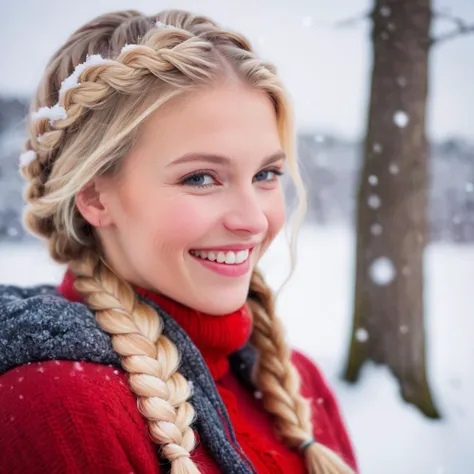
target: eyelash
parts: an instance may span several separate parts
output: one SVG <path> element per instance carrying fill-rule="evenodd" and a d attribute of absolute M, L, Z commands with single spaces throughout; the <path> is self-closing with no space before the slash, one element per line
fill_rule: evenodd
<path fill-rule="evenodd" d="M 196 188 L 205 189 L 210 187 L 215 186 L 215 183 L 206 184 L 202 185 L 196 184 L 191 184 L 190 181 L 193 178 L 205 176 L 211 176 L 214 180 L 218 180 L 217 179 L 213 171 L 203 170 L 204 171 L 194 172 L 191 174 L 184 177 L 180 182 L 180 184 Z M 275 178 L 270 180 L 262 180 L 262 182 L 270 182 L 270 183 L 275 181 L 284 174 L 283 171 L 277 168 L 270 168 L 259 171 L 255 176 L 261 173 L 268 172 L 274 173 Z"/>

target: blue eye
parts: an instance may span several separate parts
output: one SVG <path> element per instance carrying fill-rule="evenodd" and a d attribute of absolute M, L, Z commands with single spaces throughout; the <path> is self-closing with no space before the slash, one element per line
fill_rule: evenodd
<path fill-rule="evenodd" d="M 215 179 L 211 174 L 207 173 L 196 173 L 186 177 L 182 180 L 182 184 L 191 186 L 196 187 L 207 187 L 211 186 L 215 184 Z"/>
<path fill-rule="evenodd" d="M 255 175 L 255 179 L 256 181 L 265 182 L 265 181 L 270 182 L 275 181 L 278 177 L 283 175 L 282 171 L 275 168 L 276 169 L 270 169 L 261 171 Z"/>

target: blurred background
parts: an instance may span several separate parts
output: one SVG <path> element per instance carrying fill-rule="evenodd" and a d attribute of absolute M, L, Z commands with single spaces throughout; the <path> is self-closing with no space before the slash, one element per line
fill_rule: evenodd
<path fill-rule="evenodd" d="M 58 282 L 64 271 L 49 260 L 44 246 L 24 233 L 21 222 L 23 184 L 18 171 L 18 159 L 25 135 L 24 122 L 27 106 L 49 57 L 76 28 L 101 13 L 132 8 L 151 14 L 167 8 L 181 8 L 210 16 L 226 27 L 244 33 L 261 56 L 275 64 L 294 101 L 298 150 L 309 195 L 309 211 L 299 237 L 296 271 L 279 296 L 278 308 L 293 346 L 308 354 L 323 370 L 339 400 L 364 474 L 472 474 L 474 470 L 474 407 L 474 318 L 472 290 L 474 263 L 474 0 L 242 0 L 238 2 L 211 0 L 191 1 L 111 0 L 51 1 L 25 0 L 0 4 L 2 59 L 0 75 L 0 282 L 23 285 Z M 270 284 L 277 290 L 289 273 L 289 253 L 285 235 L 280 235 L 263 260 L 262 267 Z"/>

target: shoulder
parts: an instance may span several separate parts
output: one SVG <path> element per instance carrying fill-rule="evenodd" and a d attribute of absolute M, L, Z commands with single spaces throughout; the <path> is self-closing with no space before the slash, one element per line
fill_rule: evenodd
<path fill-rule="evenodd" d="M 53 286 L 44 285 L 27 288 L 12 286 L 0 285 L 0 374 L 22 364 L 38 361 L 56 359 L 83 360 L 119 365 L 119 361 L 111 345 L 110 338 L 97 324 L 94 313 L 83 304 L 66 300 Z"/>
<path fill-rule="evenodd" d="M 11 403 L 12 408 L 21 410 L 25 407 L 53 412 L 52 406 L 60 406 L 65 409 L 73 408 L 75 404 L 87 401 L 88 409 L 99 410 L 110 406 L 108 402 L 124 395 L 127 396 L 131 393 L 126 384 L 125 373 L 113 367 L 94 363 L 62 360 L 49 360 L 51 361 L 29 363 L 19 366 L 6 372 L 0 376 L 0 394 L 3 406 Z"/>
<path fill-rule="evenodd" d="M 32 472 L 43 472 L 39 467 L 37 453 L 41 453 L 41 459 L 48 465 L 53 462 L 70 472 L 104 472 L 131 472 L 130 466 L 136 462 L 143 467 L 143 472 L 158 472 L 156 455 L 147 433 L 146 425 L 137 408 L 135 397 L 128 386 L 125 373 L 113 367 L 94 363 L 57 360 L 57 361 L 38 362 L 19 366 L 0 376 L 0 451 L 9 453 L 6 462 L 12 468 L 32 466 Z M 25 454 L 24 459 L 18 460 L 15 454 L 22 451 L 28 445 L 32 454 Z"/>

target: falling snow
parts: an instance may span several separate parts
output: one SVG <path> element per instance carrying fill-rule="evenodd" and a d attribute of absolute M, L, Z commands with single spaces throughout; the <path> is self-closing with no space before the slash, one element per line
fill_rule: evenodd
<path fill-rule="evenodd" d="M 389 168 L 389 170 L 390 174 L 394 175 L 398 174 L 400 170 L 398 165 L 395 163 L 390 163 Z"/>
<path fill-rule="evenodd" d="M 384 17 L 389 17 L 391 14 L 391 8 L 389 6 L 383 5 L 385 6 L 381 6 L 380 10 L 380 14 Z"/>
<path fill-rule="evenodd" d="M 401 110 L 399 110 L 394 113 L 393 119 L 395 124 L 400 128 L 405 128 L 408 124 L 410 120 L 410 119 L 407 113 Z"/>
<path fill-rule="evenodd" d="M 373 175 L 370 175 L 368 179 L 370 185 L 375 186 L 378 184 L 378 180 L 377 176 Z"/>
<path fill-rule="evenodd" d="M 466 192 L 470 193 L 474 191 L 474 183 L 468 182 L 470 183 L 466 183 L 465 190 L 466 188 Z"/>
<path fill-rule="evenodd" d="M 355 337 L 357 341 L 362 343 L 367 341 L 369 337 L 368 331 L 364 328 L 358 328 L 355 333 Z"/>
<path fill-rule="evenodd" d="M 381 235 L 383 233 L 383 229 L 382 225 L 378 223 L 373 223 L 370 229 L 372 235 L 377 236 Z"/>
<path fill-rule="evenodd" d="M 473 252 L 472 245 L 457 245 L 446 242 L 434 242 L 427 248 L 426 257 L 426 300 L 429 305 L 426 311 L 429 322 L 426 328 L 430 343 L 428 354 L 428 368 L 431 378 L 436 381 L 436 394 L 443 409 L 444 420 L 435 423 L 426 419 L 401 399 L 395 378 L 386 370 L 367 363 L 363 369 L 360 384 L 352 386 L 340 381 L 341 362 L 346 356 L 347 344 L 341 342 L 341 328 L 350 328 L 352 293 L 354 284 L 352 268 L 356 235 L 346 228 L 329 227 L 302 229 L 299 239 L 304 258 L 300 259 L 294 277 L 295 285 L 290 285 L 281 295 L 281 315 L 287 323 L 297 347 L 305 348 L 327 375 L 335 390 L 348 421 L 359 456 L 362 472 L 373 474 L 400 474 L 399 466 L 393 465 L 402 449 L 413 472 L 437 474 L 471 474 L 467 467 L 474 464 L 474 457 L 467 434 L 474 432 L 471 411 L 473 393 L 471 360 L 473 335 L 472 300 L 472 272 Z M 33 278 L 56 280 L 58 274 L 53 264 L 43 264 L 36 274 L 36 268 L 27 266 L 30 261 L 43 261 L 40 253 L 39 258 L 32 258 L 27 245 L 19 247 L 14 253 L 6 245 L 1 248 L 0 267 L 5 279 L 17 278 L 29 285 Z M 283 265 L 274 267 L 274 262 L 287 253 L 287 244 L 283 234 L 281 238 L 267 255 L 266 269 L 277 289 L 289 270 Z M 385 442 L 378 445 L 379 451 L 375 457 L 373 448 L 380 430 L 380 413 L 384 413 L 384 420 L 391 428 L 385 432 Z M 321 283 L 318 287 L 318 311 L 314 311 L 309 332 L 307 308 L 314 302 L 315 276 Z M 456 183 L 458 193 L 468 197 L 474 196 L 465 192 L 466 182 L 474 180 L 467 172 Z M 24 391 L 17 382 L 16 391 L 9 391 L 9 385 L 4 383 L 3 389 L 19 404 L 27 402 L 18 399 L 18 391 Z M 451 376 L 459 379 L 463 388 L 455 391 L 449 381 Z M 401 321 L 394 328 L 395 335 L 403 340 Z M 416 434 L 422 441 L 422 449 L 406 432 Z M 397 266 L 397 276 L 410 271 L 409 266 L 404 271 Z M 7 258 L 17 251 L 15 264 Z M 56 384 L 69 378 L 66 372 Z M 13 381 L 18 379 L 22 372 L 13 375 Z M 441 461 L 445 462 L 444 469 L 440 469 Z M 384 225 L 384 235 L 390 229 Z M 462 409 L 467 416 L 459 416 Z M 370 336 L 369 343 L 373 336 L 369 326 Z M 388 172 L 388 163 L 384 171 Z"/>
<path fill-rule="evenodd" d="M 383 149 L 382 145 L 379 143 L 374 143 L 373 147 L 373 151 L 376 153 L 381 153 Z"/>
<path fill-rule="evenodd" d="M 375 260 L 370 267 L 369 273 L 371 278 L 374 283 L 381 286 L 385 286 L 391 283 L 394 279 L 396 275 L 396 271 L 394 266 L 392 262 L 389 258 L 385 257 L 380 257 Z"/>
<path fill-rule="evenodd" d="M 398 86 L 404 88 L 408 83 L 407 79 L 403 76 L 398 76 L 396 80 Z"/>
<path fill-rule="evenodd" d="M 82 365 L 78 362 L 74 362 L 73 366 L 75 370 L 80 371 L 84 371 L 84 369 Z"/>
<path fill-rule="evenodd" d="M 368 206 L 372 209 L 378 209 L 381 205 L 381 201 L 380 197 L 374 194 L 373 194 L 368 197 L 368 202 L 367 200 Z"/>
<path fill-rule="evenodd" d="M 401 334 L 407 334 L 409 332 L 408 327 L 407 325 L 401 325 L 399 329 Z"/>
<path fill-rule="evenodd" d="M 304 24 L 302 25 L 308 28 L 312 26 L 313 22 L 313 18 L 309 16 L 308 16 L 304 18 L 302 23 Z"/>

